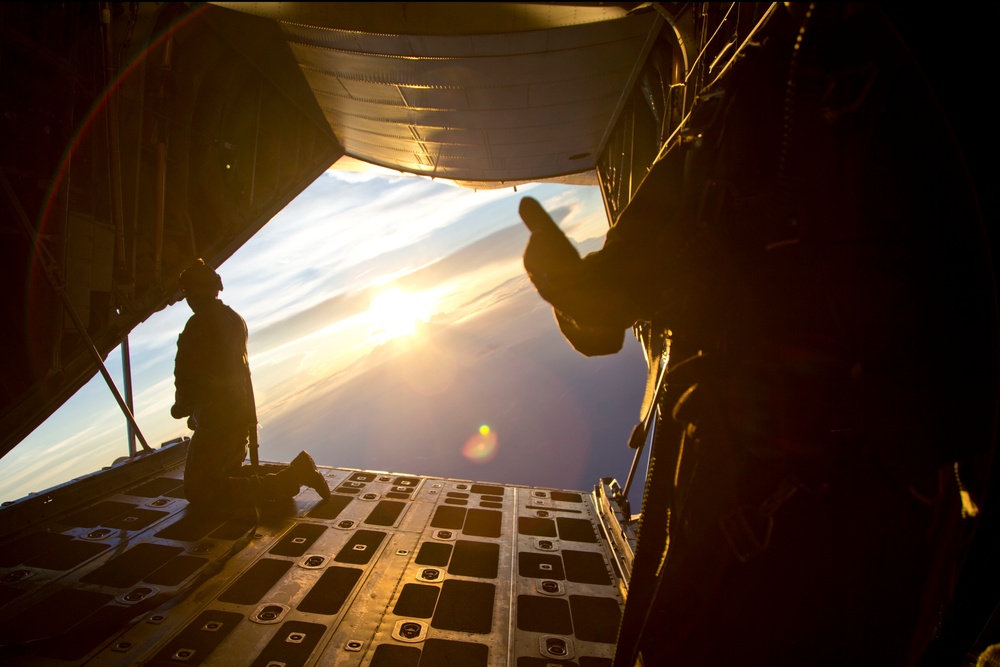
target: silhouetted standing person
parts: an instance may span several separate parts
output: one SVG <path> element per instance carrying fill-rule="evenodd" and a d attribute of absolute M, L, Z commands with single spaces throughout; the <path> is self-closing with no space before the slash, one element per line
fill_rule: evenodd
<path fill-rule="evenodd" d="M 302 451 L 285 471 L 261 477 L 243 468 L 250 435 L 255 434 L 257 421 L 247 350 L 248 331 L 244 319 L 217 297 L 223 286 L 219 275 L 199 259 L 180 275 L 179 284 L 193 313 L 179 337 L 175 368 L 175 401 L 170 414 L 177 419 L 188 417 L 188 423 L 194 432 L 189 446 L 185 471 L 185 493 L 191 504 L 238 505 L 295 496 L 303 484 L 312 487 L 325 499 L 330 495 L 325 479 L 317 470 L 310 455 Z"/>

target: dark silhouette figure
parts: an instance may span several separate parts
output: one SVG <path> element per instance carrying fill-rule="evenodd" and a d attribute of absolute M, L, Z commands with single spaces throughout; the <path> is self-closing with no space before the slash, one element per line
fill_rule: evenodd
<path fill-rule="evenodd" d="M 589 356 L 617 352 L 626 329 L 641 320 L 672 331 L 671 357 L 692 362 L 666 374 L 665 427 L 678 431 L 677 442 L 652 446 L 662 492 L 670 526 L 657 551 L 645 515 L 635 568 L 643 558 L 658 579 L 655 599 L 633 619 L 650 619 L 639 647 L 648 665 L 915 665 L 924 654 L 949 598 L 962 546 L 977 510 L 969 496 L 981 498 L 997 413 L 997 316 L 994 283 L 979 211 L 964 165 L 926 81 L 883 14 L 874 5 L 794 4 L 779 9 L 727 75 L 699 96 L 681 143 L 653 167 L 597 252 L 582 258 L 537 202 L 525 198 L 519 211 L 531 234 L 523 262 L 540 295 L 552 304 L 560 328 L 576 349 Z M 638 591 L 630 593 L 621 631 L 629 630 Z"/>
<path fill-rule="evenodd" d="M 189 446 L 185 471 L 185 494 L 190 503 L 221 506 L 238 506 L 295 496 L 303 485 L 313 488 L 325 499 L 330 495 L 327 484 L 308 453 L 302 451 L 284 471 L 260 477 L 251 466 L 243 466 L 250 437 L 256 433 L 256 413 L 247 352 L 248 329 L 243 318 L 217 298 L 223 286 L 219 275 L 199 259 L 179 276 L 179 284 L 193 313 L 179 337 L 175 366 L 175 401 L 170 414 L 177 419 L 188 417 L 188 425 L 194 432 Z"/>

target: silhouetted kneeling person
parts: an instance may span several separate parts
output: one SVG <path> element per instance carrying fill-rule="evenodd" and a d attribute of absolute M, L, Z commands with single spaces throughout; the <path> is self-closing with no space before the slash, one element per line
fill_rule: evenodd
<path fill-rule="evenodd" d="M 250 433 L 255 432 L 257 420 L 247 353 L 248 330 L 244 319 L 219 299 L 218 294 L 223 288 L 220 276 L 199 259 L 180 275 L 179 284 L 193 313 L 179 337 L 175 366 L 175 402 L 171 409 L 173 418 L 188 417 L 188 425 L 194 432 L 189 446 L 185 471 L 185 495 L 191 503 L 227 506 L 247 504 L 296 496 L 303 485 L 313 488 L 324 498 L 330 497 L 329 488 L 310 455 L 303 451 L 281 472 L 260 477 L 244 469 Z"/>

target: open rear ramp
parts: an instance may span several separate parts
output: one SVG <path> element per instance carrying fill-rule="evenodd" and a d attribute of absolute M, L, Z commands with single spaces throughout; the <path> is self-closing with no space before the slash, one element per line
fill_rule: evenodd
<path fill-rule="evenodd" d="M 183 442 L 134 463 L 125 479 L 116 467 L 96 474 L 91 486 L 114 490 L 82 498 L 71 484 L 12 504 L 0 511 L 0 521 L 20 529 L 4 537 L 0 555 L 0 655 L 24 664 L 285 665 L 337 664 L 381 667 L 578 665 L 592 667 L 611 665 L 625 591 L 621 569 L 600 516 L 601 494 L 323 467 L 333 497 L 325 501 L 308 488 L 293 500 L 237 515 L 196 510 L 183 498 Z M 31 523 L 24 517 L 38 514 L 32 504 L 55 507 L 43 521 Z"/>

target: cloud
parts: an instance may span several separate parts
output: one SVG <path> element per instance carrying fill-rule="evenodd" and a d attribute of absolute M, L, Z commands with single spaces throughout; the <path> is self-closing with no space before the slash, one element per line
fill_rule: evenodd
<path fill-rule="evenodd" d="M 463 283 L 471 274 L 489 272 L 493 265 L 517 262 L 516 270 L 520 273 L 519 258 L 527 239 L 527 231 L 518 227 L 507 227 L 424 266 L 396 278 L 392 283 L 406 291 L 417 292 L 432 290 L 448 282 Z M 367 312 L 374 296 L 385 286 L 366 286 L 358 290 L 343 292 L 292 314 L 277 322 L 252 331 L 250 338 L 252 350 L 266 351 L 281 345 L 287 345 L 328 327 L 337 322 Z M 388 266 L 398 265 L 399 257 L 385 258 L 385 266 L 373 261 L 370 270 L 384 276 Z M 479 282 L 486 282 L 490 288 L 499 280 L 507 280 L 511 270 L 497 278 L 483 277 Z"/>
<path fill-rule="evenodd" d="M 339 294 L 291 315 L 279 321 L 251 332 L 252 345 L 263 350 L 287 343 L 291 338 L 297 338 L 319 330 L 335 322 L 367 310 L 371 298 L 367 290 L 360 293 L 345 293 Z"/>
<path fill-rule="evenodd" d="M 519 258 L 528 239 L 528 232 L 520 227 L 510 226 L 493 233 L 486 237 L 469 244 L 435 262 L 416 271 L 410 273 L 396 281 L 401 287 L 416 290 L 427 290 L 449 279 L 454 279 L 482 269 L 490 264 L 499 263 L 512 258 Z"/>
<path fill-rule="evenodd" d="M 291 338 L 303 336 L 327 326 L 332 322 L 359 314 L 367 310 L 376 292 L 383 288 L 384 284 L 375 285 L 373 280 L 354 287 L 348 277 L 349 273 L 385 278 L 393 268 L 399 273 L 401 267 L 416 267 L 392 281 L 401 288 L 412 291 L 430 290 L 450 280 L 455 280 L 493 265 L 519 259 L 529 234 L 522 226 L 507 226 L 463 246 L 457 246 L 447 237 L 455 233 L 442 230 L 430 233 L 422 246 L 408 246 L 390 250 L 368 260 L 352 265 L 348 271 L 334 271 L 328 279 L 343 286 L 342 291 L 285 316 L 280 320 L 257 328 L 251 335 L 253 345 L 262 349 L 286 342 Z M 426 260 L 427 246 L 442 248 L 439 252 L 430 253 L 433 259 Z"/>
<path fill-rule="evenodd" d="M 502 191 L 475 192 L 417 178 L 372 178 L 353 184 L 331 177 L 321 177 L 278 215 L 220 269 L 227 289 L 223 297 L 257 327 L 266 326 L 342 293 L 384 281 L 386 276 L 408 271 L 434 261 L 463 245 L 511 223 L 517 207 L 503 204 L 511 193 Z"/>
<path fill-rule="evenodd" d="M 428 325 L 421 340 L 399 340 L 377 349 L 354 365 L 349 373 L 308 386 L 294 399 L 294 408 L 270 416 L 265 427 L 271 448 L 267 455 L 280 460 L 296 454 L 303 442 L 320 463 L 338 466 L 572 489 L 588 488 L 600 476 L 625 476 L 632 453 L 624 446 L 638 413 L 646 369 L 636 342 L 632 339 L 618 356 L 590 360 L 574 352 L 558 332 L 549 308 L 520 276 L 467 305 L 480 316 L 447 326 Z M 497 436 L 497 453 L 492 461 L 472 461 L 461 455 L 463 444 L 485 423 Z"/>
<path fill-rule="evenodd" d="M 633 408 L 617 410 L 620 401 L 641 399 L 644 365 L 635 347 L 609 359 L 589 360 L 572 351 L 555 327 L 550 310 L 526 280 L 520 260 L 528 236 L 516 212 L 521 196 L 535 196 L 583 248 L 596 247 L 607 226 L 597 189 L 542 185 L 477 192 L 412 177 L 327 174 L 304 192 L 220 268 L 226 288 L 221 297 L 247 319 L 263 437 L 274 447 L 267 456 L 286 460 L 303 448 L 317 449 L 324 463 L 500 481 L 570 486 L 589 485 L 596 469 L 609 473 L 597 447 L 627 438 Z M 125 423 L 101 378 L 97 377 L 2 463 L 3 494 L 6 499 L 92 471 L 125 453 Z M 130 335 L 137 411 L 143 431 L 153 445 L 188 432 L 183 423 L 169 418 L 176 339 L 190 313 L 185 305 L 177 304 L 151 316 Z M 377 291 L 393 281 L 401 288 L 418 291 L 446 288 L 454 292 L 442 296 L 442 314 L 422 326 L 418 335 L 371 349 L 361 317 Z M 490 462 L 472 462 L 460 455 L 461 446 L 481 423 L 493 421 L 498 445 L 497 456 Z M 553 477 L 543 471 L 562 466 L 564 472 Z M 108 367 L 121 367 L 113 353 Z M 579 459 L 576 469 L 563 463 Z"/>

